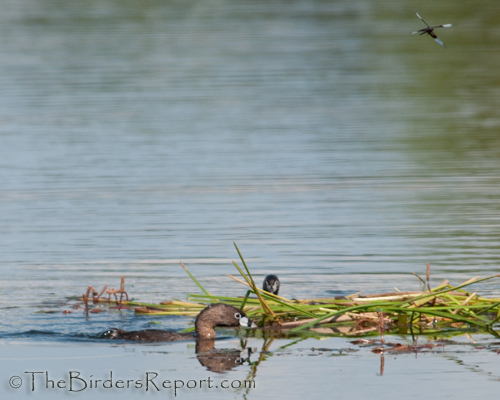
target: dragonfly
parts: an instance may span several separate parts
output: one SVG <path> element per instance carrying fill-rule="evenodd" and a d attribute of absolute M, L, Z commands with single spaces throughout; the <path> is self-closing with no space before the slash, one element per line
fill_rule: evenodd
<path fill-rule="evenodd" d="M 429 34 L 437 43 L 446 48 L 446 45 L 438 38 L 434 32 L 435 27 L 436 28 L 443 28 L 452 27 L 452 24 L 447 24 L 435 26 L 431 27 L 417 12 L 416 15 L 420 20 L 422 20 L 427 27 L 411 33 L 414 34 L 418 34 L 420 35 Z"/>

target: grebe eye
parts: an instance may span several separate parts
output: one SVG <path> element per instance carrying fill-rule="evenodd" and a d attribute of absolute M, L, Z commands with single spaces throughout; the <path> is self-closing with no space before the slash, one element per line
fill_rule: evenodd
<path fill-rule="evenodd" d="M 235 313 L 234 317 L 239 320 L 240 318 L 241 320 L 241 316 L 240 313 Z"/>

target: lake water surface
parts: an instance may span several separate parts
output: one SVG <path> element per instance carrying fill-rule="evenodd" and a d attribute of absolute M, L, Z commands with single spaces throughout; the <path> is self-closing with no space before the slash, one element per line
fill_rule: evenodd
<path fill-rule="evenodd" d="M 86 316 L 81 312 L 62 314 L 89 285 L 119 287 L 121 274 L 126 277 L 126 288 L 134 299 L 149 302 L 180 298 L 199 290 L 178 264 L 181 259 L 211 293 L 243 296 L 245 289 L 225 276 L 237 273 L 231 262 L 238 259 L 232 242 L 236 242 L 258 280 L 270 272 L 280 275 L 283 296 L 300 298 L 418 289 L 414 272 L 424 275 L 427 262 L 431 263 L 431 282 L 436 285 L 446 278 L 456 285 L 474 276 L 499 274 L 500 248 L 500 3 L 490 0 L 476 2 L 368 0 L 312 1 L 123 1 L 1 0 L 0 33 L 0 308 L 1 390 L 10 398 L 19 398 L 28 392 L 26 371 L 46 371 L 63 380 L 70 370 L 105 378 L 110 371 L 127 380 L 151 370 L 180 379 L 205 379 L 210 372 L 197 361 L 193 344 L 180 343 L 151 346 L 112 346 L 95 336 L 112 325 L 127 329 L 148 328 L 152 319 L 125 311 Z M 381 374 L 381 356 L 341 338 L 274 341 L 266 351 L 263 338 L 250 338 L 248 345 L 258 350 L 247 361 L 225 374 L 212 373 L 213 379 L 241 380 L 255 373 L 255 389 L 203 390 L 203 396 L 221 398 L 303 397 L 328 392 L 335 398 L 444 396 L 489 395 L 498 390 L 500 377 L 499 359 L 493 338 L 460 336 L 460 344 L 421 354 L 386 356 Z M 453 28 L 436 30 L 447 50 L 429 37 L 408 34 L 425 26 L 414 14 L 416 10 L 432 25 L 453 23 Z M 76 397 L 132 397 L 143 392 L 112 390 L 81 391 Z M 154 318 L 165 329 L 185 329 L 190 318 Z M 482 295 L 500 297 L 497 279 L 473 286 Z M 67 391 L 35 390 L 36 397 L 66 397 Z M 23 388 L 16 391 L 7 384 L 11 375 L 23 376 Z M 240 341 L 231 338 L 218 342 L 218 348 L 237 348 Z M 195 389 L 178 392 L 179 398 L 200 396 Z M 396 340 L 411 344 L 411 337 Z M 330 349 L 319 354 L 314 348 Z"/>

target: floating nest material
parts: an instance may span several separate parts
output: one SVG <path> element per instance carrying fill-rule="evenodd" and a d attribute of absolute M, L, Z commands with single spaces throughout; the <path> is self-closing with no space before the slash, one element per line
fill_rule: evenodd
<path fill-rule="evenodd" d="M 119 300 L 101 299 L 97 292 L 92 288 L 94 303 L 107 302 L 117 303 L 122 307 L 134 309 L 136 314 L 167 315 L 181 315 L 196 316 L 207 304 L 221 302 L 235 306 L 245 311 L 262 329 L 289 334 L 300 334 L 345 336 L 364 335 L 381 335 L 382 339 L 384 333 L 411 334 L 429 334 L 446 331 L 471 331 L 489 333 L 495 336 L 500 336 L 494 327 L 500 318 L 500 298 L 485 298 L 474 292 L 468 292 L 463 288 L 500 276 L 496 275 L 483 278 L 475 277 L 457 286 L 453 286 L 446 280 L 432 289 L 429 284 L 430 268 L 427 264 L 427 283 L 417 275 L 423 286 L 422 290 L 411 292 L 396 292 L 368 295 L 353 294 L 347 297 L 303 299 L 289 299 L 266 292 L 258 288 L 236 244 L 235 245 L 244 267 L 245 273 L 236 262 L 232 262 L 244 280 L 228 275 L 232 279 L 248 287 L 245 297 L 233 297 L 213 295 L 207 291 L 203 287 L 181 262 L 182 266 L 204 294 L 188 294 L 187 301 L 173 300 L 156 304 Z M 120 290 L 108 290 L 108 294 L 125 293 L 123 276 Z M 82 298 L 88 307 L 89 291 Z"/>

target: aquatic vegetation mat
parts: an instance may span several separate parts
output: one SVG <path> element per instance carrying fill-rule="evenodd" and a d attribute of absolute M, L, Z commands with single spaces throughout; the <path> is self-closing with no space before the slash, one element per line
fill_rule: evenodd
<path fill-rule="evenodd" d="M 242 279 L 228 275 L 234 281 L 246 287 L 245 296 L 235 297 L 211 294 L 202 285 L 189 271 L 181 261 L 181 265 L 202 293 L 187 295 L 187 302 L 175 299 L 157 304 L 129 301 L 123 276 L 120 289 L 107 289 L 108 299 L 101 298 L 107 286 L 99 293 L 91 285 L 81 299 L 84 303 L 88 315 L 89 301 L 90 297 L 95 304 L 102 303 L 117 304 L 119 308 L 132 308 L 137 314 L 166 315 L 181 315 L 196 316 L 207 304 L 222 302 L 242 309 L 262 330 L 276 334 L 316 336 L 362 336 L 380 335 L 383 343 L 383 334 L 409 334 L 413 335 L 430 334 L 446 331 L 482 332 L 500 336 L 495 327 L 500 318 L 500 298 L 487 298 L 464 289 L 477 283 L 500 277 L 500 274 L 482 278 L 474 277 L 456 286 L 452 285 L 446 280 L 434 288 L 430 287 L 430 267 L 427 263 L 426 280 L 415 274 L 422 286 L 420 291 L 404 292 L 400 291 L 373 295 L 362 295 L 358 293 L 344 297 L 304 299 L 289 299 L 269 293 L 257 287 L 250 271 L 238 247 L 234 244 L 242 263 L 243 268 L 233 261 L 235 267 Z M 120 294 L 120 301 L 115 295 Z M 113 301 L 111 295 L 116 297 Z"/>

